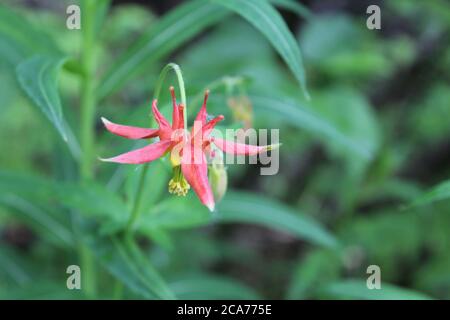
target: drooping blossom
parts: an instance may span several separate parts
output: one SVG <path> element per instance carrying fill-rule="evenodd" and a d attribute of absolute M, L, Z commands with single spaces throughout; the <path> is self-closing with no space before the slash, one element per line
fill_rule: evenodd
<path fill-rule="evenodd" d="M 271 149 L 272 146 L 256 146 L 227 140 L 211 136 L 212 131 L 217 123 L 223 120 L 224 116 L 220 115 L 207 122 L 206 107 L 209 91 L 205 92 L 204 100 L 190 133 L 186 129 L 184 125 L 184 104 L 177 104 L 173 86 L 171 87 L 172 103 L 172 124 L 161 114 L 157 107 L 157 99 L 152 101 L 152 112 L 158 125 L 157 129 L 129 126 L 116 124 L 102 117 L 103 124 L 112 133 L 130 139 L 146 139 L 159 137 L 159 141 L 138 149 L 110 158 L 100 160 L 110 162 L 132 164 L 140 164 L 150 162 L 159 158 L 170 152 L 170 158 L 173 168 L 173 177 L 169 182 L 169 192 L 178 195 L 186 195 L 191 186 L 202 203 L 210 210 L 214 210 L 215 202 L 213 194 L 208 178 L 208 168 L 206 154 L 210 155 L 212 143 L 221 151 L 237 155 L 254 155 Z"/>

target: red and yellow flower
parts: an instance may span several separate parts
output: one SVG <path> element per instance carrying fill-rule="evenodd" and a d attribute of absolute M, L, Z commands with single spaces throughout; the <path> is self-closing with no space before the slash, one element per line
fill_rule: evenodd
<path fill-rule="evenodd" d="M 104 118 L 102 120 L 105 126 L 111 133 L 130 139 L 146 139 L 159 137 L 159 141 L 138 149 L 110 158 L 100 160 L 111 162 L 131 164 L 140 164 L 150 162 L 159 158 L 170 152 L 170 158 L 173 168 L 173 177 L 169 182 L 169 192 L 179 195 L 186 195 L 191 186 L 201 201 L 210 211 L 214 210 L 215 202 L 211 186 L 208 180 L 208 167 L 206 155 L 211 153 L 211 143 L 224 152 L 236 155 L 254 155 L 271 149 L 272 146 L 257 146 L 234 142 L 211 136 L 212 131 L 218 122 L 223 120 L 224 116 L 220 115 L 207 122 L 206 107 L 209 91 L 205 92 L 204 100 L 190 133 L 186 129 L 184 123 L 184 104 L 177 104 L 173 87 L 170 87 L 173 102 L 172 124 L 161 114 L 157 107 L 157 99 L 152 101 L 152 111 L 158 125 L 158 129 L 136 127 L 116 124 Z"/>

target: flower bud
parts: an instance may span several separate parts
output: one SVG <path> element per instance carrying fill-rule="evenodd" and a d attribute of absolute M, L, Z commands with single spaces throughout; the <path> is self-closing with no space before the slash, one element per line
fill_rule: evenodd
<path fill-rule="evenodd" d="M 218 202 L 222 199 L 226 192 L 228 182 L 227 171 L 224 165 L 222 152 L 219 150 L 213 150 L 210 155 L 211 161 L 208 172 L 208 176 L 209 180 L 213 193 L 215 201 Z"/>

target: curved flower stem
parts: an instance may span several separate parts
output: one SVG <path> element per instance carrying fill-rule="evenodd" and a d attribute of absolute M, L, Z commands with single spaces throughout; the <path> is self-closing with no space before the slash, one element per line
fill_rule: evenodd
<path fill-rule="evenodd" d="M 187 128 L 187 106 L 185 89 L 184 82 L 181 70 L 177 64 L 173 63 L 168 63 L 162 70 L 159 76 L 155 89 L 154 95 L 154 99 L 158 99 L 165 79 L 169 71 L 173 70 L 176 74 L 181 97 L 181 102 L 184 106 L 184 128 Z M 134 226 L 140 215 L 140 207 L 143 190 L 145 179 L 148 169 L 148 163 L 143 165 L 143 169 L 139 177 L 138 186 L 132 207 L 130 217 L 128 221 L 127 225 L 125 229 L 125 233 L 126 237 L 132 236 Z"/>
<path fill-rule="evenodd" d="M 187 105 L 185 89 L 184 81 L 180 67 L 174 63 L 168 63 L 162 70 L 158 79 L 155 90 L 154 97 L 156 99 L 158 99 L 166 76 L 169 71 L 172 70 L 176 73 L 181 98 L 181 102 L 184 106 L 184 128 L 187 129 Z"/>

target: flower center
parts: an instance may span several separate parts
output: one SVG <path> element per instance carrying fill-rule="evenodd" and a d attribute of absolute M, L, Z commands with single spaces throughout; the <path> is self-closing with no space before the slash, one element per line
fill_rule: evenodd
<path fill-rule="evenodd" d="M 168 188 L 169 192 L 178 196 L 186 196 L 190 188 L 189 184 L 184 177 L 181 170 L 181 165 L 180 165 L 173 167 L 173 178 L 169 181 Z"/>

